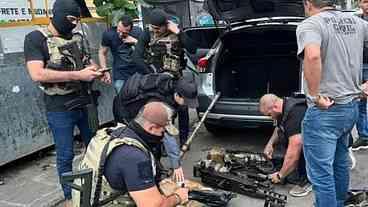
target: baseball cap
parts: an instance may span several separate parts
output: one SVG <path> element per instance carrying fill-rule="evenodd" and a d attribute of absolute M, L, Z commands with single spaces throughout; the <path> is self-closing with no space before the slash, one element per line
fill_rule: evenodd
<path fill-rule="evenodd" d="M 157 26 L 162 26 L 167 24 L 168 16 L 166 12 L 164 10 L 160 9 L 155 9 L 151 11 L 150 16 L 150 24 Z"/>
<path fill-rule="evenodd" d="M 198 96 L 197 86 L 195 81 L 194 74 L 190 72 L 184 72 L 182 77 L 176 82 L 175 91 L 176 92 L 181 96 L 184 98 L 184 104 L 188 106 L 190 108 L 197 108 L 199 104 L 198 103 L 197 94 Z"/>

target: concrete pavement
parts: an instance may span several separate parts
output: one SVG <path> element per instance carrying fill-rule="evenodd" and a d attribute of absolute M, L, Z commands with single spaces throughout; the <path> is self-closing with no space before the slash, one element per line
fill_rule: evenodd
<path fill-rule="evenodd" d="M 4 180 L 5 184 L 0 185 L 0 207 L 52 207 L 54 206 L 61 207 L 60 203 L 62 200 L 62 192 L 58 183 L 55 161 L 55 152 L 49 150 L 41 156 L 35 155 L 29 158 L 21 160 L 0 169 L 0 175 Z M 224 136 L 217 137 L 212 135 L 202 128 L 195 139 L 190 152 L 186 157 L 183 166 L 187 177 L 192 177 L 192 165 L 204 155 L 204 151 L 209 148 L 215 146 L 220 146 L 232 149 L 239 149 L 257 151 L 261 151 L 267 140 L 266 139 L 273 131 L 249 130 L 245 132 L 231 132 Z M 355 152 L 358 162 L 357 167 L 352 171 L 351 184 L 352 188 L 361 188 L 368 187 L 368 168 L 367 155 L 368 151 Z M 255 199 L 244 196 L 239 196 L 231 202 L 230 207 L 259 206 L 263 206 L 264 201 L 260 199 Z M 303 198 L 295 198 L 288 196 L 288 206 L 308 207 L 312 206 L 313 200 L 313 194 Z M 286 194 L 292 186 L 277 186 L 276 191 Z"/>

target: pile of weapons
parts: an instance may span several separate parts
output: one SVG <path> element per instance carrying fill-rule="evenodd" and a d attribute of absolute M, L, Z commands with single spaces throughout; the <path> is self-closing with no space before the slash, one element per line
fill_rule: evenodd
<path fill-rule="evenodd" d="M 274 190 L 270 179 L 268 175 L 275 170 L 271 161 L 267 160 L 261 153 L 257 153 L 241 151 L 232 151 L 221 148 L 214 148 L 208 151 L 207 158 L 198 162 L 193 169 L 194 176 L 201 178 L 202 183 L 211 187 L 234 192 L 252 197 L 265 199 L 264 207 L 284 207 L 287 201 L 287 196 L 274 192 Z"/>
<path fill-rule="evenodd" d="M 368 207 L 368 189 L 351 189 L 348 193 L 348 197 L 344 204 L 345 207 Z"/>

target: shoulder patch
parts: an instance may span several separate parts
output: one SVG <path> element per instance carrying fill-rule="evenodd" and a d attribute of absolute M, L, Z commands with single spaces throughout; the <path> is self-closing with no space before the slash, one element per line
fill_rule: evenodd
<path fill-rule="evenodd" d="M 140 178 L 145 182 L 153 182 L 154 178 L 153 174 L 152 165 L 150 161 L 151 160 L 146 160 L 148 161 L 143 161 L 139 163 L 138 164 L 138 170 L 139 178 Z"/>

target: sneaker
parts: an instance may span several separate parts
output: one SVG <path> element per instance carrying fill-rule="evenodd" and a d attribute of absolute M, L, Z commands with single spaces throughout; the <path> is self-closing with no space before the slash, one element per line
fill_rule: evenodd
<path fill-rule="evenodd" d="M 357 151 L 363 149 L 368 149 L 368 140 L 360 138 L 356 140 L 352 145 L 352 149 L 353 151 Z"/>
<path fill-rule="evenodd" d="M 312 185 L 308 182 L 303 185 L 295 185 L 289 192 L 290 195 L 294 197 L 303 197 L 308 195 L 312 190 Z"/>
<path fill-rule="evenodd" d="M 347 207 L 368 206 L 367 196 L 365 192 L 348 192 L 348 196 L 345 202 L 344 201 L 344 206 Z"/>
<path fill-rule="evenodd" d="M 355 168 L 356 164 L 356 159 L 353 153 L 352 147 L 350 147 L 349 150 L 349 155 L 351 162 L 351 167 L 350 168 L 351 170 Z"/>

